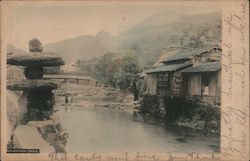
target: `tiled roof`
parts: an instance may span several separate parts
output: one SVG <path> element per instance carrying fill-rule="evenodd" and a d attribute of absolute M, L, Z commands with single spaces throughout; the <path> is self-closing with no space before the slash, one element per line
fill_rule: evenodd
<path fill-rule="evenodd" d="M 214 48 L 221 48 L 217 45 L 212 45 L 214 46 L 211 46 L 203 48 L 189 49 L 185 49 L 187 50 L 183 49 L 181 50 L 176 52 L 176 54 L 171 55 L 164 60 L 162 60 L 162 62 L 166 62 L 178 60 L 185 60 L 190 59 L 195 55 L 197 55 L 210 50 Z"/>
<path fill-rule="evenodd" d="M 217 71 L 221 69 L 221 63 L 219 62 L 210 62 L 206 63 L 193 67 L 183 70 L 182 72 L 187 73 L 202 72 L 213 72 Z"/>
<path fill-rule="evenodd" d="M 192 62 L 189 62 L 185 63 L 177 64 L 165 65 L 158 67 L 146 70 L 145 73 L 150 73 L 165 72 L 172 71 L 186 67 L 192 64 Z"/>

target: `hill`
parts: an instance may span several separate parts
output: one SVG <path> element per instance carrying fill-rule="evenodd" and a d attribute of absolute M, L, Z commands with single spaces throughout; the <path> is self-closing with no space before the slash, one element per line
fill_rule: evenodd
<path fill-rule="evenodd" d="M 95 35 L 82 35 L 74 38 L 68 39 L 53 43 L 47 44 L 44 46 L 44 50 L 55 52 L 62 56 L 67 61 L 77 60 L 81 59 L 85 61 L 97 58 L 109 52 L 114 53 L 117 57 L 128 53 L 136 54 L 139 59 L 139 62 L 144 66 L 151 66 L 156 61 L 160 54 L 164 52 L 171 47 L 179 48 L 183 47 L 192 48 L 198 48 L 217 43 L 221 41 L 221 13 L 219 12 L 207 14 L 186 15 L 183 13 L 178 13 L 166 11 L 154 15 L 145 19 L 117 36 L 112 36 L 109 32 L 101 31 Z M 12 47 L 11 50 L 18 50 Z"/>
<path fill-rule="evenodd" d="M 146 19 L 142 22 L 130 29 L 120 35 L 120 50 L 125 49 L 125 50 L 130 49 L 137 53 L 139 57 L 143 59 L 145 64 L 152 64 L 152 63 L 159 54 L 165 51 L 170 47 L 180 47 L 197 48 L 208 45 L 217 43 L 221 41 L 221 13 L 217 12 L 217 13 L 194 15 L 189 15 L 187 16 L 183 15 L 163 12 L 163 13 L 155 15 Z"/>
<path fill-rule="evenodd" d="M 93 35 L 85 35 L 70 39 L 68 39 L 61 41 L 49 44 L 44 45 L 44 50 L 48 51 L 52 51 L 57 53 L 59 54 L 67 61 L 75 60 L 79 58 L 90 59 L 94 57 L 98 57 L 104 54 L 105 52 L 112 51 L 116 50 L 116 46 L 117 46 L 115 39 L 110 33 L 104 31 L 100 31 L 97 35 L 91 36 Z"/>

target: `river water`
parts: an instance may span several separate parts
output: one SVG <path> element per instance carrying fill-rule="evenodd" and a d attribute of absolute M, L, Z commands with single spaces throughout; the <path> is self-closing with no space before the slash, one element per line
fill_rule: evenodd
<path fill-rule="evenodd" d="M 173 126 L 169 127 L 141 122 L 134 121 L 133 117 L 133 111 L 129 110 L 125 111 L 112 109 L 98 108 L 73 108 L 68 110 L 60 109 L 62 125 L 69 135 L 68 141 L 66 146 L 67 152 L 71 153 L 88 152 L 139 152 L 179 152 L 183 153 L 194 152 L 217 152 L 219 149 L 219 136 L 205 136 L 198 132 L 188 130 L 184 128 L 175 127 Z"/>

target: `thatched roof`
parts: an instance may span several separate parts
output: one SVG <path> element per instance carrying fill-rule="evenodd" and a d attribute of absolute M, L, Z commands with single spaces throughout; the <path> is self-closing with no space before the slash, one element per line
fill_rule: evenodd
<path fill-rule="evenodd" d="M 176 54 L 171 55 L 164 60 L 161 61 L 163 62 L 167 62 L 179 60 L 189 60 L 193 58 L 193 56 L 198 55 L 205 52 L 210 51 L 210 50 L 215 48 L 222 49 L 217 45 L 212 45 L 214 46 L 205 47 L 205 48 L 189 49 L 182 49 L 178 51 L 176 51 Z"/>
<path fill-rule="evenodd" d="M 150 73 L 165 72 L 170 72 L 176 70 L 192 65 L 192 62 L 189 62 L 185 63 L 177 64 L 165 65 L 158 67 L 146 70 L 145 73 L 148 73 L 146 74 Z"/>
<path fill-rule="evenodd" d="M 217 71 L 221 69 L 221 63 L 219 62 L 209 62 L 207 63 L 206 63 L 196 66 L 186 69 L 181 72 L 185 73 L 189 73 L 202 72 L 213 72 Z"/>

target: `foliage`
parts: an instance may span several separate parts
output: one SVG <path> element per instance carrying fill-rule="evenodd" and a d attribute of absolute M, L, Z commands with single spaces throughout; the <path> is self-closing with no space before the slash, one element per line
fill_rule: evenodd
<path fill-rule="evenodd" d="M 165 108 L 166 112 L 165 119 L 167 122 L 174 122 L 181 118 L 181 117 L 185 118 L 189 120 L 191 120 L 194 112 L 198 107 L 198 105 L 196 102 L 196 100 L 187 100 L 183 98 L 179 97 L 172 98 L 168 97 L 164 100 Z"/>
<path fill-rule="evenodd" d="M 113 55 L 108 53 L 106 54 L 101 57 L 100 58 L 95 66 L 96 71 L 95 73 L 95 77 L 99 82 L 104 84 L 107 85 L 108 85 L 110 80 L 109 81 L 109 77 L 110 73 L 109 74 L 110 68 L 110 64 L 111 66 L 113 59 L 112 61 Z"/>
<path fill-rule="evenodd" d="M 200 117 L 198 118 L 200 121 L 204 121 L 204 125 L 203 129 L 206 131 L 210 130 L 211 131 L 220 131 L 220 112 L 221 112 L 219 107 L 212 107 L 211 105 L 207 104 L 201 104 L 197 110 L 196 111 L 196 115 Z"/>
<path fill-rule="evenodd" d="M 117 67 L 117 71 L 113 74 L 113 81 L 115 84 L 116 87 L 117 85 L 120 89 L 125 90 L 123 89 L 128 89 L 133 86 L 132 85 L 132 84 L 135 78 L 137 73 L 141 72 L 141 68 L 140 67 L 136 56 L 134 55 L 132 55 L 128 54 L 130 55 L 125 55 L 125 56 L 119 64 L 120 65 L 115 67 Z"/>
<path fill-rule="evenodd" d="M 139 112 L 143 114 L 150 115 L 156 118 L 161 118 L 164 113 L 163 109 L 162 111 L 162 106 L 161 101 L 162 101 L 160 97 L 156 95 L 151 95 L 148 94 L 144 95 L 142 102 L 141 100 L 141 105 L 139 109 Z"/>
<path fill-rule="evenodd" d="M 84 60 L 78 60 L 76 63 L 79 70 L 86 75 L 89 75 L 96 79 L 97 82 L 103 85 L 121 89 L 122 90 L 124 90 L 129 91 L 133 93 L 135 97 L 135 100 L 138 100 L 141 95 L 142 97 L 144 90 L 145 92 L 145 84 L 147 83 L 137 78 L 137 74 L 141 72 L 143 70 L 142 69 L 139 64 L 140 64 L 137 58 L 136 53 L 130 52 L 129 51 L 123 56 L 119 56 L 121 55 L 120 53 L 112 52 L 108 52 L 102 56 L 101 57 L 92 59 L 88 61 Z"/>
<path fill-rule="evenodd" d="M 108 86 L 110 86 L 124 90 L 130 89 L 133 82 L 135 78 L 137 73 L 141 72 L 141 68 L 140 67 L 136 56 L 131 54 L 128 54 L 121 58 L 117 58 L 115 59 L 113 54 L 107 53 L 99 59 L 95 66 L 95 69 L 94 76 L 99 82 Z"/>
<path fill-rule="evenodd" d="M 199 100 L 195 99 L 189 99 L 177 97 L 175 98 L 167 98 L 165 101 L 165 108 L 166 112 L 165 119 L 166 122 L 173 122 L 193 128 L 201 129 L 207 132 L 212 132 L 210 131 L 216 132 L 214 131 L 219 132 L 220 128 L 220 108 L 218 107 L 213 107 L 212 105 L 201 102 Z"/>
<path fill-rule="evenodd" d="M 139 111 L 143 114 L 149 115 L 153 117 L 160 117 L 164 120 L 166 124 L 171 123 L 175 123 L 182 126 L 186 126 L 192 128 L 204 130 L 204 132 L 220 132 L 220 107 L 214 107 L 209 104 L 203 103 L 198 100 L 194 99 L 189 99 L 178 97 L 170 98 L 172 97 L 163 97 L 164 106 L 162 106 L 160 97 L 155 95 L 150 95 L 146 94 L 143 99 L 140 106 Z M 164 107 L 164 109 L 161 108 Z"/>

